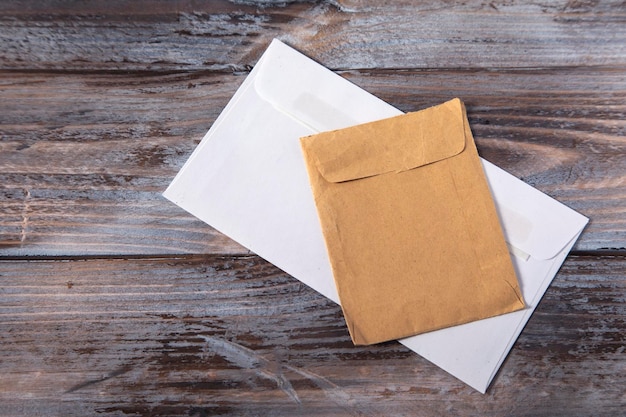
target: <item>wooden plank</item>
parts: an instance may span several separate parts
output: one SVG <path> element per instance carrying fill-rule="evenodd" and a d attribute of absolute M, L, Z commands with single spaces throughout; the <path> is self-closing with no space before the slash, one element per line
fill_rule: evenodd
<path fill-rule="evenodd" d="M 243 78 L 226 75 L 201 75 L 191 74 L 154 76 L 136 74 L 124 77 L 4 73 L 1 94 L 4 109 L 0 117 L 0 129 L 3 140 L 0 144 L 0 202 L 2 223 L 7 225 L 0 253 L 7 255 L 115 254 L 208 252 L 213 253 L 248 253 L 245 249 L 194 219 L 160 196 Z"/>
<path fill-rule="evenodd" d="M 0 116 L 0 254 L 8 256 L 110 255 L 203 253 L 246 254 L 246 250 L 165 200 L 160 196 L 245 77 L 212 73 L 148 74 L 47 74 L 6 72 L 1 74 L 0 98 L 3 109 Z M 459 96 L 467 103 L 470 121 L 481 155 L 592 219 L 575 250 L 618 250 L 626 246 L 626 123 L 626 71 L 615 69 L 579 69 L 476 71 L 346 71 L 343 76 L 405 111 L 417 110 Z"/>
<path fill-rule="evenodd" d="M 353 347 L 339 307 L 257 257 L 212 257 L 125 260 L 117 259 L 0 262 L 0 415 L 234 415 L 320 415 L 330 416 L 375 415 L 447 415 L 522 416 L 621 415 L 626 405 L 624 361 L 626 302 L 626 257 L 569 257 L 486 394 L 481 395 L 395 342 L 369 347 Z"/>
<path fill-rule="evenodd" d="M 462 2 L 435 1 L 418 3 L 408 0 L 389 2 L 370 0 L 349 0 L 314 2 L 284 1 L 261 1 L 229 2 L 225 0 L 206 2 L 180 1 L 135 1 L 132 5 L 119 1 L 89 1 L 71 5 L 61 0 L 26 3 L 14 0 L 0 4 L 0 68 L 74 71 L 179 70 L 242 70 L 253 64 L 273 37 L 279 37 L 334 69 L 397 68 L 497 68 L 575 66 L 623 66 L 626 62 L 626 12 L 621 1 L 591 2 L 561 0 L 549 2 L 468 1 Z"/>

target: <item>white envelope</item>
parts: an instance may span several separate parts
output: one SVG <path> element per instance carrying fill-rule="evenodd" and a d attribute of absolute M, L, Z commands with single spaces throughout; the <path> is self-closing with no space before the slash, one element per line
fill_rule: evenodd
<path fill-rule="evenodd" d="M 398 110 L 275 39 L 220 115 L 164 194 L 166 198 L 335 302 L 339 302 L 298 139 L 317 132 L 341 128 L 401 114 Z M 520 283 L 528 307 L 521 311 L 403 339 L 401 343 L 479 391 L 485 391 L 587 222 L 586 218 L 488 162 L 482 161 L 493 194 Z"/>

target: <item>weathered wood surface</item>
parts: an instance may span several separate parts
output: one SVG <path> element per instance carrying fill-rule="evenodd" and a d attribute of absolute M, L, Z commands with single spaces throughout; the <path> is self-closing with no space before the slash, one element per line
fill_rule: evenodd
<path fill-rule="evenodd" d="M 245 76 L 218 73 L 144 74 L 29 74 L 5 72 L 3 76 L 0 155 L 1 201 L 4 217 L 0 230 L 3 253 L 12 255 L 149 254 L 184 253 L 243 253 L 247 251 L 169 203 L 161 194 Z M 615 249 L 626 245 L 626 72 L 613 69 L 582 69 L 560 70 L 507 70 L 491 72 L 457 71 L 349 71 L 341 75 L 406 111 L 416 110 L 458 96 L 464 99 L 480 153 L 484 157 L 593 219 L 575 250 Z"/>
<path fill-rule="evenodd" d="M 317 415 L 323 416 L 440 415 L 522 416 L 623 415 L 626 380 L 624 356 L 626 304 L 626 258 L 571 257 L 551 287 L 510 354 L 486 396 L 476 392 L 395 342 L 369 347 L 353 347 L 339 307 L 257 257 L 196 257 L 185 259 L 96 260 L 0 262 L 0 285 L 3 302 L 0 312 L 0 331 L 3 343 L 0 385 L 0 412 L 9 415 L 93 415 L 201 415 L 266 416 Z"/>
<path fill-rule="evenodd" d="M 575 66 L 622 66 L 626 60 L 626 9 L 622 1 L 555 1 L 543 2 L 475 1 L 457 2 L 444 0 L 424 2 L 409 0 L 386 2 L 371 0 L 287 1 L 239 1 L 213 0 L 209 2 L 175 1 L 107 1 L 66 2 L 62 0 L 27 2 L 12 0 L 0 5 L 2 30 L 0 34 L 2 68 L 57 70 L 221 70 L 244 69 L 254 61 L 273 37 L 281 38 L 332 68 L 501 68 Z"/>
<path fill-rule="evenodd" d="M 626 7 L 622 1 L 485 2 L 337 0 L 329 1 L 84 1 L 1 1 L 0 7 L 0 352 L 0 415 L 407 415 L 619 416 L 626 407 L 625 306 L 626 258 Z M 485 396 L 480 395 L 395 342 L 367 348 L 352 347 L 339 308 L 167 201 L 160 195 L 274 36 L 282 40 L 404 111 L 416 110 L 458 96 L 464 100 L 481 155 L 591 218 L 589 225 Z"/>

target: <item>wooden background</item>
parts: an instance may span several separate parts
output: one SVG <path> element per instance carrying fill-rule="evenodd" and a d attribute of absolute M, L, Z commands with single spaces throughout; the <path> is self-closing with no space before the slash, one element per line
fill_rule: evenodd
<path fill-rule="evenodd" d="M 443 416 L 619 416 L 626 410 L 626 6 L 623 1 L 408 1 L 343 0 L 321 1 L 120 1 L 2 1 L 0 7 L 0 414 L 4 416 L 132 415 L 209 416 Z M 340 308 L 164 199 L 162 193 L 274 36 L 404 111 L 413 111 L 458 96 L 464 100 L 481 155 L 592 219 L 485 395 L 478 393 L 395 342 L 369 347 L 352 347 Z"/>

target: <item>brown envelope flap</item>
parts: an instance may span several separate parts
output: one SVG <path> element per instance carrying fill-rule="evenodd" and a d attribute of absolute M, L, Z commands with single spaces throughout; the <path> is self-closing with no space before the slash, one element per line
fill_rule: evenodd
<path fill-rule="evenodd" d="M 402 172 L 449 158 L 463 152 L 466 142 L 464 128 L 462 104 L 459 99 L 454 99 L 440 105 L 423 110 L 327 133 L 324 137 L 304 138 L 308 143 L 308 149 L 320 173 L 325 180 L 336 183 L 364 178 L 391 172 Z M 379 134 L 381 130 L 389 133 L 384 140 L 379 140 Z"/>

